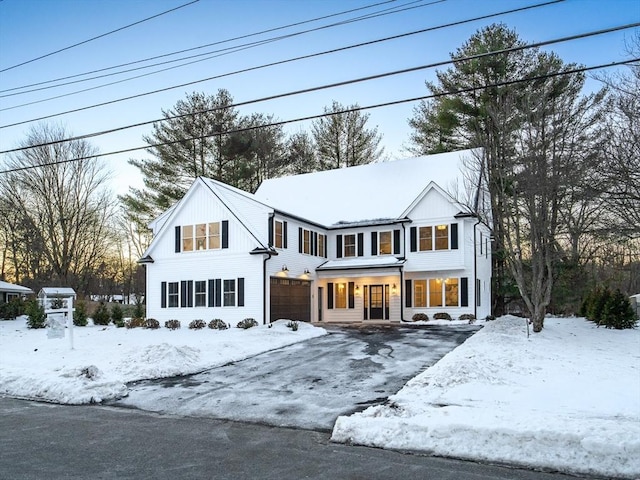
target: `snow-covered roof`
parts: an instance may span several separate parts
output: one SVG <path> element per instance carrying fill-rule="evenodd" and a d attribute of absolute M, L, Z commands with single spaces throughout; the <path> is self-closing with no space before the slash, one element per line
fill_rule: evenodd
<path fill-rule="evenodd" d="M 38 295 L 40 297 L 44 296 L 51 297 L 71 297 L 76 295 L 76 292 L 72 288 L 68 287 L 43 287 L 40 291 Z"/>
<path fill-rule="evenodd" d="M 253 196 L 258 200 L 278 210 L 328 226 L 334 225 L 340 222 L 352 222 L 380 218 L 399 218 L 402 214 L 422 193 L 431 181 L 446 191 L 454 184 L 462 180 L 462 158 L 471 158 L 472 150 L 460 151 L 377 163 L 265 180 Z"/>
<path fill-rule="evenodd" d="M 366 269 L 377 268 L 397 267 L 405 263 L 405 260 L 390 256 L 379 256 L 381 257 L 369 258 L 353 258 L 334 260 L 329 260 L 316 268 L 317 271 L 330 270 Z"/>
<path fill-rule="evenodd" d="M 15 293 L 24 294 L 35 293 L 30 289 L 20 285 L 12 284 L 4 281 L 0 281 L 0 291 L 2 292 Z"/>

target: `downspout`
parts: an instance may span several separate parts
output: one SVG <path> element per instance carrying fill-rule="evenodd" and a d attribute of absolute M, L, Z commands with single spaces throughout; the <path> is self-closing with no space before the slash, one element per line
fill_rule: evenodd
<path fill-rule="evenodd" d="M 272 253 L 267 253 L 267 256 L 263 258 L 263 325 L 266 325 L 267 305 L 267 275 L 266 262 L 272 257 Z"/>
<path fill-rule="evenodd" d="M 477 294 L 478 296 L 477 281 L 477 233 L 476 228 L 481 222 L 479 216 L 473 228 L 474 246 L 473 269 L 474 267 L 474 281 L 472 286 L 474 293 L 473 297 L 474 301 L 474 316 L 477 320 L 477 309 L 478 301 Z"/>
<path fill-rule="evenodd" d="M 404 292 L 404 273 L 403 266 L 399 267 L 400 275 L 400 309 L 401 313 L 400 317 L 401 321 L 405 321 L 404 316 L 404 299 L 405 301 Z M 404 249 L 403 253 L 406 261 L 406 230 L 405 225 L 406 224 L 402 223 L 403 235 L 403 245 Z"/>

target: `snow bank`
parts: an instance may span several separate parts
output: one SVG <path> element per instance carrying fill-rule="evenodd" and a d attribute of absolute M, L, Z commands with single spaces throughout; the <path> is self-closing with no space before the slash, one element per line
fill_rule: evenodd
<path fill-rule="evenodd" d="M 374 407 L 348 417 L 339 417 L 333 431 L 333 441 L 407 450 L 418 450 L 438 455 L 493 462 L 501 462 L 529 467 L 612 477 L 639 477 L 640 471 L 640 332 L 636 330 L 616 331 L 599 328 L 583 319 L 546 318 L 544 331 L 527 338 L 525 320 L 515 317 L 504 317 L 493 322 L 487 322 L 484 328 L 433 366 L 412 380 L 385 405 Z"/>
<path fill-rule="evenodd" d="M 154 330 L 91 326 L 74 328 L 74 350 L 70 349 L 68 339 L 48 339 L 45 329 L 30 330 L 26 328 L 26 320 L 0 321 L 0 394 L 67 404 L 96 403 L 128 395 L 127 383 L 139 380 L 191 374 L 325 334 L 325 330 L 300 322 L 298 332 L 286 327 L 287 321 L 280 320 L 269 326 L 260 326 L 246 330 L 235 328 L 223 331 L 210 329 L 192 330 L 185 328 L 173 331 L 163 328 Z"/>

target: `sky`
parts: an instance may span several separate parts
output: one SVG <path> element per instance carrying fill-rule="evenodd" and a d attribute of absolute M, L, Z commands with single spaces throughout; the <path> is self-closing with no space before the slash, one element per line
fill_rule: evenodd
<path fill-rule="evenodd" d="M 640 22 L 640 0 L 569 0 L 516 13 L 502 15 L 334 53 L 230 75 L 236 71 L 280 61 L 540 3 L 545 0 L 392 0 L 131 0 L 0 0 L 0 151 L 18 147 L 39 118 L 56 115 L 43 121 L 59 123 L 76 136 L 163 118 L 161 113 L 192 92 L 216 93 L 219 88 L 227 88 L 237 103 L 363 77 L 444 61 L 478 29 L 499 21 L 516 30 L 524 41 L 532 43 Z M 427 95 L 425 81 L 434 79 L 434 67 L 415 72 L 246 105 L 238 108 L 241 114 L 265 113 L 284 121 L 319 114 L 335 100 L 345 105 L 367 106 Z M 625 59 L 625 39 L 632 37 L 633 29 L 547 46 L 565 61 L 588 65 L 608 63 Z M 386 159 L 408 157 L 410 128 L 407 123 L 417 102 L 367 110 L 369 128 L 378 127 Z M 148 158 L 144 150 L 100 157 L 112 174 L 110 186 L 118 194 L 126 193 L 130 186 L 141 186 L 139 170 L 127 164 L 130 158 Z M 90 142 L 102 153 L 145 146 L 143 136 L 151 133 L 151 124 L 91 138 Z M 90 80 L 86 78 L 209 52 L 204 56 Z M 221 50 L 309 30 L 315 30 L 235 51 Z M 86 75 L 81 74 L 161 55 L 160 59 Z M 287 124 L 284 132 L 310 131 L 310 121 Z M 115 100 L 192 82 L 199 82 L 120 102 Z M 66 114 L 60 113 L 110 101 L 109 105 Z M 588 90 L 598 89 L 601 84 L 592 78 L 585 84 Z M 175 55 L 166 54 L 216 43 L 210 46 Z M 73 75 L 65 81 L 48 82 Z M 0 154 L 0 167 L 7 155 Z M 199 81 L 226 74 L 221 78 Z"/>

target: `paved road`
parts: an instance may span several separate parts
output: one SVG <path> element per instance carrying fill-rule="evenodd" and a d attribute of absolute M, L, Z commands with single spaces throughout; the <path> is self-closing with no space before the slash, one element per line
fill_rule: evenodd
<path fill-rule="evenodd" d="M 405 327 L 332 329 L 330 334 L 196 375 L 141 382 L 130 387 L 129 396 L 112 404 L 160 413 L 254 422 L 272 425 L 330 431 L 339 415 L 348 414 L 385 401 L 387 397 L 395 393 L 411 378 L 434 363 L 465 340 L 479 328 L 474 326 L 457 326 L 414 328 Z"/>
<path fill-rule="evenodd" d="M 354 480 L 400 479 L 405 480 L 572 480 L 577 478 L 488 465 L 331 443 L 328 433 L 208 419 L 166 416 L 140 411 L 97 406 L 61 406 L 0 397 L 0 478 L 14 480 L 109 479 L 166 480 L 212 479 L 221 480 L 239 480 L 250 479 L 273 480 L 327 479 Z"/>

